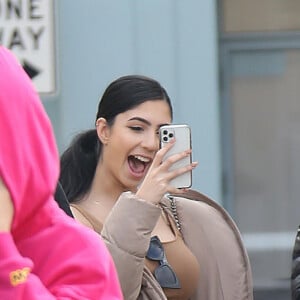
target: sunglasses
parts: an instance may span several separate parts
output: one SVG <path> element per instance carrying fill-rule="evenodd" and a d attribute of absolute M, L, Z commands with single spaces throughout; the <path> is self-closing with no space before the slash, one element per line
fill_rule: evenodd
<path fill-rule="evenodd" d="M 159 261 L 159 266 L 155 269 L 154 274 L 154 276 L 162 288 L 171 288 L 176 289 L 180 288 L 180 283 L 175 273 L 169 264 L 166 258 L 165 252 L 163 246 L 161 242 L 157 236 L 152 236 L 154 237 L 151 237 L 149 248 L 147 252 L 146 257 L 151 260 L 158 261 Z"/>

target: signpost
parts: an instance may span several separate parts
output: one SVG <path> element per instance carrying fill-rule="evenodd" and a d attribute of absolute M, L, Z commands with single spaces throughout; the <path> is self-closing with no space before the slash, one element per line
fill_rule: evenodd
<path fill-rule="evenodd" d="M 31 78 L 38 92 L 47 94 L 56 92 L 55 50 L 54 33 L 54 13 L 53 0 L 0 0 L 0 44 L 12 50 L 19 60 L 24 69 Z"/>

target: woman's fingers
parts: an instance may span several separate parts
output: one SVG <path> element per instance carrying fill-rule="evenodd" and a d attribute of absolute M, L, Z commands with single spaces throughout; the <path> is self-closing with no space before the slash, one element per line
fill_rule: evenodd
<path fill-rule="evenodd" d="M 174 139 L 164 147 L 159 150 L 156 154 L 146 176 L 136 194 L 144 199 L 154 203 L 158 203 L 165 193 L 180 193 L 183 191 L 171 185 L 171 180 L 185 173 L 189 172 L 197 166 L 198 162 L 193 162 L 189 164 L 175 168 L 171 168 L 175 163 L 191 155 L 192 150 L 190 149 L 172 155 L 166 158 L 164 158 L 167 153 L 173 146 L 176 140 Z"/>
<path fill-rule="evenodd" d="M 161 164 L 163 160 L 164 157 L 167 153 L 173 146 L 175 142 L 175 139 L 172 139 L 166 146 L 157 151 L 157 152 L 152 163 L 152 165 L 157 166 Z"/>
<path fill-rule="evenodd" d="M 168 158 L 163 161 L 164 165 L 168 168 L 172 166 L 172 165 L 178 161 L 179 161 L 184 158 L 189 156 L 190 155 L 192 151 L 190 149 L 185 151 L 184 151 L 173 155 L 168 157 Z"/>
<path fill-rule="evenodd" d="M 192 171 L 198 164 L 198 162 L 192 162 L 192 163 L 185 166 L 181 167 L 171 170 L 168 171 L 166 177 L 169 182 L 173 179 L 181 175 Z"/>

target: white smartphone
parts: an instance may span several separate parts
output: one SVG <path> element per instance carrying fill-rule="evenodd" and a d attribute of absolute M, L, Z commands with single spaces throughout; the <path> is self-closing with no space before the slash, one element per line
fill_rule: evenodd
<path fill-rule="evenodd" d="M 174 154 L 190 149 L 191 149 L 191 130 L 189 126 L 184 124 L 176 125 L 170 124 L 172 125 L 167 125 L 161 126 L 159 131 L 160 137 L 160 147 L 163 148 L 169 143 L 171 139 L 175 137 L 176 140 L 174 145 L 172 147 L 166 154 L 163 160 Z M 174 187 L 179 188 L 190 188 L 192 185 L 192 171 L 180 175 L 172 180 L 171 183 Z M 191 154 L 173 164 L 170 170 L 178 169 L 178 168 L 189 165 L 192 161 Z"/>

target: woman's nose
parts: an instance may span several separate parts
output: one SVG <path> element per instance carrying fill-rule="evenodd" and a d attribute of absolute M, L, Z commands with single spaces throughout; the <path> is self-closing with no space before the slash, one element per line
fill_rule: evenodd
<path fill-rule="evenodd" d="M 145 137 L 142 143 L 142 146 L 147 149 L 153 151 L 157 151 L 159 148 L 159 137 L 156 132 L 155 134 L 150 134 Z"/>

